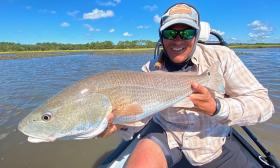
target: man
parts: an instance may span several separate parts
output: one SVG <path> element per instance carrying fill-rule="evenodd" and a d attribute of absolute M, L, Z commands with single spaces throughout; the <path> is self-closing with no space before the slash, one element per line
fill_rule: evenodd
<path fill-rule="evenodd" d="M 159 32 L 161 41 L 163 45 L 163 51 L 160 55 L 160 57 L 150 61 L 141 68 L 146 72 L 157 70 L 170 71 L 195 71 L 198 75 L 202 73 L 214 64 L 218 64 L 220 68 L 220 73 L 224 79 L 223 83 L 225 88 L 223 93 L 216 93 L 212 94 L 208 89 L 198 83 L 192 83 L 193 93 L 189 98 L 170 107 L 156 114 L 149 125 L 151 129 L 149 133 L 139 141 L 127 162 L 125 167 L 173 167 L 184 155 L 189 163 L 185 167 L 254 167 L 240 150 L 238 144 L 230 140 L 230 126 L 235 125 L 251 125 L 256 123 L 265 121 L 271 117 L 274 110 L 273 106 L 268 96 L 267 90 L 262 86 L 240 60 L 233 51 L 226 47 L 222 46 L 208 46 L 197 43 L 200 30 L 200 24 L 199 15 L 195 8 L 185 4 L 176 4 L 167 10 L 162 17 Z M 118 129 L 116 125 L 110 125 L 102 136 L 109 135 Z M 135 128 L 128 128 L 127 133 L 135 133 Z M 195 108 L 189 106 L 191 100 Z"/>

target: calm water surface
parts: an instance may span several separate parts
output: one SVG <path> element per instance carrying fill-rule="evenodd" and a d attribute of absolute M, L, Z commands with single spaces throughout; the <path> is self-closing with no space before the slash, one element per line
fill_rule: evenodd
<path fill-rule="evenodd" d="M 20 120 L 36 107 L 42 103 L 57 92 L 79 80 L 91 75 L 104 71 L 121 69 L 122 70 L 139 70 L 142 64 L 148 60 L 153 56 L 144 54 L 139 54 L 135 55 L 72 55 L 60 57 L 39 58 L 16 60 L 4 60 L 0 61 L 0 167 L 7 168 L 13 167 L 44 168 L 50 167 L 54 168 L 67 167 L 94 167 L 98 160 L 108 152 L 115 148 L 120 140 L 115 136 L 106 139 L 74 141 L 58 141 L 51 143 L 46 143 L 32 144 L 27 141 L 26 137 L 17 130 L 17 125 Z M 262 84 L 269 89 L 269 94 L 275 106 L 276 114 L 268 122 L 251 127 L 263 143 L 280 159 L 280 147 L 279 142 L 280 136 L 278 133 L 280 129 L 280 49 L 238 49 L 236 51 L 242 60 L 255 75 Z"/>

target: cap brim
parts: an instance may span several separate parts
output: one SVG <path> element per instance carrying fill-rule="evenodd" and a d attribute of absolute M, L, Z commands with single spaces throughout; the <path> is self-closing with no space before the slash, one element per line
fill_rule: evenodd
<path fill-rule="evenodd" d="M 196 29 L 200 29 L 199 28 L 196 22 L 193 21 L 189 19 L 185 19 L 180 18 L 176 19 L 173 19 L 164 24 L 160 27 L 160 31 L 161 31 L 175 24 L 183 24 L 187 25 Z"/>

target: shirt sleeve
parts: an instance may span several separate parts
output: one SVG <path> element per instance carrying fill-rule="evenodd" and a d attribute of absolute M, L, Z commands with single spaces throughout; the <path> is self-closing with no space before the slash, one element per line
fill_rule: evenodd
<path fill-rule="evenodd" d="M 274 108 L 272 103 L 268 95 L 268 90 L 261 85 L 254 76 L 247 68 L 233 51 L 229 49 L 229 52 L 223 54 L 227 54 L 224 61 L 222 63 L 223 74 L 225 82 L 225 88 L 226 98 L 218 98 L 220 102 L 220 111 L 215 115 L 212 118 L 223 124 L 232 125 L 251 125 L 268 120 L 274 112 Z"/>

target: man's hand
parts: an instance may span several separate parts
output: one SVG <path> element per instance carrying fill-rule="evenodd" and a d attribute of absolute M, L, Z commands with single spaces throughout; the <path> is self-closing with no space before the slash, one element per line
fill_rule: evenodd
<path fill-rule="evenodd" d="M 194 93 L 190 95 L 190 98 L 194 105 L 201 110 L 206 114 L 210 115 L 211 116 L 215 113 L 216 109 L 216 102 L 214 98 L 211 94 L 207 88 L 195 82 L 193 82 L 191 86 L 192 86 L 193 92 Z"/>
<path fill-rule="evenodd" d="M 118 125 L 113 124 L 114 115 L 115 114 L 111 113 L 107 116 L 108 121 L 108 125 L 106 129 L 100 134 L 97 136 L 102 138 L 107 137 L 119 130 L 119 129 L 123 127 L 124 126 Z"/>

